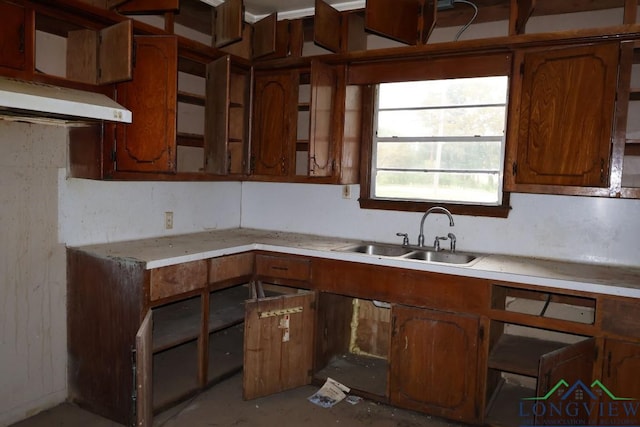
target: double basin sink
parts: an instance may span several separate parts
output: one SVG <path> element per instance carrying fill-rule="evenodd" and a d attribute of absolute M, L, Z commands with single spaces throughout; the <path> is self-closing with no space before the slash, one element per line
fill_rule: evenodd
<path fill-rule="evenodd" d="M 360 253 L 375 256 L 380 256 L 396 258 L 416 260 L 420 261 L 461 265 L 468 265 L 478 258 L 475 254 L 463 253 L 444 251 L 438 251 L 425 247 L 414 247 L 388 244 L 370 243 L 364 243 L 362 244 L 352 245 L 336 249 L 337 251 L 355 253 Z"/>

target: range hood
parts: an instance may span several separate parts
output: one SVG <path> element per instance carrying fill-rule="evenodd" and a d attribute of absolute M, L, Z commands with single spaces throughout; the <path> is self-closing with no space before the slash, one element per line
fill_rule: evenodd
<path fill-rule="evenodd" d="M 25 115 L 30 117 L 61 118 L 69 120 L 88 119 L 127 123 L 132 123 L 132 113 L 122 106 L 103 94 L 61 87 L 34 82 L 29 82 L 0 76 L 0 114 L 5 113 L 12 115 Z"/>

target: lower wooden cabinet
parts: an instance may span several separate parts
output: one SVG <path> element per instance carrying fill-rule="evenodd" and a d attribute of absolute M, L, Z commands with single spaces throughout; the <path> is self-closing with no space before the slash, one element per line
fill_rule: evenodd
<path fill-rule="evenodd" d="M 390 400 L 392 404 L 448 418 L 471 423 L 479 420 L 481 416 L 480 401 L 477 390 L 478 374 L 479 318 L 475 316 L 444 312 L 399 305 L 394 305 L 392 309 L 393 330 L 391 339 L 389 384 Z"/>
<path fill-rule="evenodd" d="M 484 280 L 268 252 L 250 252 L 147 270 L 143 262 L 68 248 L 68 335 L 70 400 L 101 415 L 126 425 L 151 426 L 153 414 L 243 370 L 243 398 L 252 399 L 332 377 L 365 398 L 464 423 L 495 426 L 568 424 L 576 421 L 571 413 L 546 412 L 540 408 L 561 408 L 569 397 L 630 412 L 613 420 L 640 424 L 640 343 L 635 326 L 637 302 L 633 299 L 549 289 L 511 283 L 490 284 Z M 590 411 L 583 420 L 591 425 L 614 425 L 609 412 Z M 568 309 L 583 320 L 565 318 Z"/>
<path fill-rule="evenodd" d="M 630 342 L 612 339 L 606 339 L 604 349 L 604 363 L 602 381 L 609 391 L 619 399 L 631 399 L 627 400 L 617 401 L 617 411 L 622 417 L 621 419 L 626 421 L 628 425 L 640 425 L 640 382 L 638 376 L 640 372 L 640 342 Z M 600 425 L 609 420 L 600 418 Z"/>
<path fill-rule="evenodd" d="M 311 369 L 313 361 L 313 334 L 315 319 L 315 292 L 307 291 L 302 293 L 296 293 L 275 297 L 254 299 L 246 302 L 244 367 L 243 376 L 243 395 L 245 399 L 253 399 L 308 384 L 311 380 Z"/>

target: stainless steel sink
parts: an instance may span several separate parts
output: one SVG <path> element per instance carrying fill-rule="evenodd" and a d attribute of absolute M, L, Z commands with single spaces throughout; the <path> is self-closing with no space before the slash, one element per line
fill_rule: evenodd
<path fill-rule="evenodd" d="M 393 245 L 375 244 L 360 244 L 337 249 L 340 251 L 366 254 L 393 257 L 399 257 L 403 255 L 409 254 L 413 250 L 400 246 Z"/>
<path fill-rule="evenodd" d="M 441 251 L 417 250 L 407 254 L 402 258 L 433 262 L 456 264 L 467 264 L 476 259 L 476 256 L 471 254 L 455 253 Z"/>
<path fill-rule="evenodd" d="M 373 243 L 362 243 L 364 244 L 353 245 L 336 249 L 337 251 L 355 253 L 359 253 L 376 256 L 382 256 L 399 258 L 430 262 L 444 263 L 461 265 L 468 264 L 477 259 L 476 255 L 465 253 L 454 253 L 446 251 L 438 251 L 397 245 Z"/>

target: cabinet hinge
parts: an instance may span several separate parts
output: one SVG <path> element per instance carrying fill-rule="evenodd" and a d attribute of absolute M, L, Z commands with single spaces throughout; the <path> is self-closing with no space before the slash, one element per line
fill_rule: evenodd
<path fill-rule="evenodd" d="M 601 158 L 600 173 L 600 181 L 603 185 L 604 184 L 606 180 L 605 171 L 605 162 L 604 158 Z"/>
<path fill-rule="evenodd" d="M 116 155 L 116 150 L 112 150 L 111 155 L 111 161 L 115 163 L 117 158 Z"/>
<path fill-rule="evenodd" d="M 20 53 L 24 53 L 25 51 L 25 25 L 21 24 L 18 29 L 19 43 L 18 49 Z"/>
<path fill-rule="evenodd" d="M 134 39 L 132 46 L 132 67 L 134 68 L 136 67 L 137 49 L 137 41 Z"/>
<path fill-rule="evenodd" d="M 479 342 L 482 342 L 484 339 L 484 327 L 482 324 L 479 328 L 478 332 L 478 336 Z"/>
<path fill-rule="evenodd" d="M 131 422 L 131 426 L 136 426 L 137 416 L 137 376 L 136 353 L 136 349 L 133 345 L 131 348 L 131 356 L 132 376 L 131 407 L 132 407 L 131 411 L 132 415 Z"/>
<path fill-rule="evenodd" d="M 517 175 L 518 165 L 517 167 L 517 162 L 513 162 L 512 167 L 512 174 L 514 177 Z"/>

